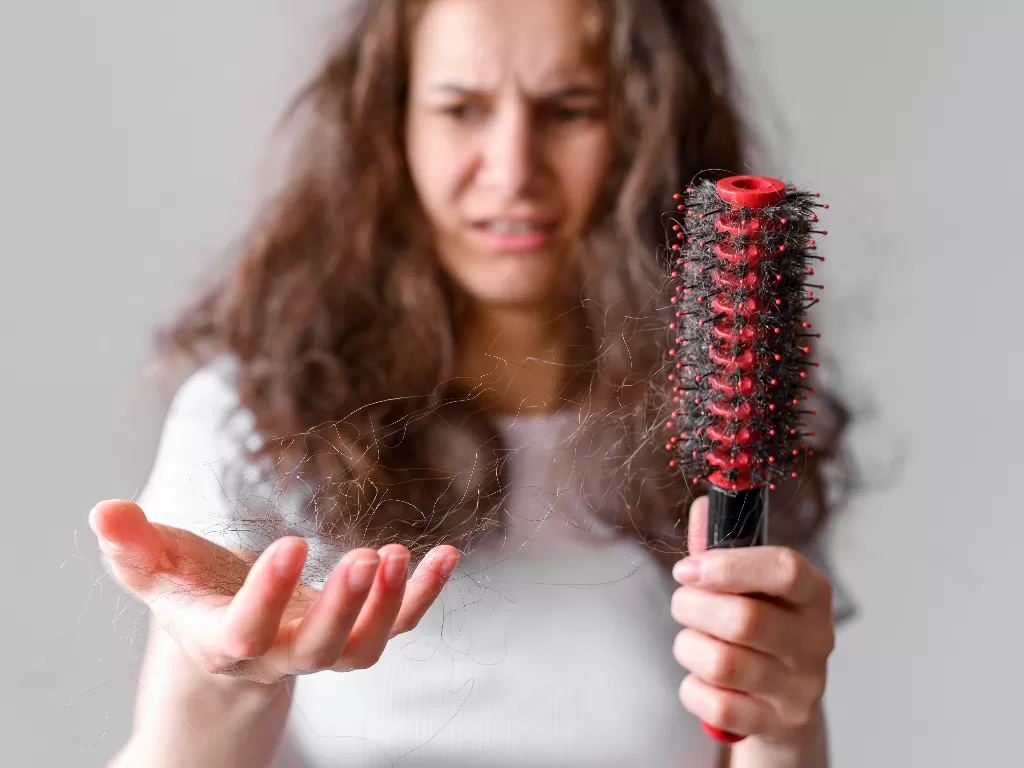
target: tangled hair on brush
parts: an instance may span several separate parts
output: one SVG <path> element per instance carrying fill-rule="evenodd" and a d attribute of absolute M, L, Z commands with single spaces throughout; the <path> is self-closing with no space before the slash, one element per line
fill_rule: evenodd
<path fill-rule="evenodd" d="M 227 352 L 237 361 L 240 406 L 250 412 L 262 441 L 246 457 L 251 462 L 271 461 L 281 475 L 315 490 L 305 513 L 318 534 L 354 544 L 400 541 L 417 557 L 442 542 L 466 549 L 488 530 L 501 527 L 501 502 L 506 482 L 502 439 L 473 391 L 454 378 L 459 307 L 457 292 L 433 259 L 423 213 L 407 192 L 413 189 L 402 140 L 409 62 L 408 33 L 423 0 L 355 0 L 351 21 L 318 72 L 298 95 L 285 117 L 302 128 L 286 182 L 253 222 L 229 271 L 157 337 L 161 356 L 201 364 Z M 734 100 L 730 63 L 712 4 L 703 0 L 593 0 L 589 31 L 608 72 L 615 159 L 595 220 L 581 245 L 588 252 L 572 315 L 577 331 L 577 355 L 565 380 L 564 407 L 579 417 L 575 438 L 589 477 L 607 480 L 588 495 L 595 513 L 669 562 L 685 549 L 686 513 L 693 493 L 667 469 L 662 445 L 650 438 L 650 380 L 662 373 L 665 324 L 657 309 L 663 278 L 655 255 L 663 239 L 662 214 L 678 189 L 704 167 L 742 170 L 746 140 Z M 823 438 L 799 486 L 779 489 L 773 530 L 786 530 L 794 543 L 809 537 L 824 521 L 829 502 L 819 464 L 833 459 L 845 412 L 834 402 L 836 432 Z"/>

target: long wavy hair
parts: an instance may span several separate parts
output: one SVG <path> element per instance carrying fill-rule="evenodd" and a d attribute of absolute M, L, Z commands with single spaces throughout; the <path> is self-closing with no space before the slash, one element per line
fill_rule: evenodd
<path fill-rule="evenodd" d="M 285 182 L 268 200 L 243 238 L 232 268 L 169 326 L 157 332 L 161 357 L 184 356 L 197 365 L 227 353 L 236 361 L 239 405 L 250 413 L 261 441 L 246 454 L 250 462 L 271 461 L 277 473 L 310 490 L 305 513 L 319 536 L 340 538 L 347 545 L 401 541 L 417 556 L 441 542 L 468 549 L 482 536 L 502 527 L 508 448 L 473 387 L 456 378 L 459 293 L 437 264 L 403 151 L 410 31 L 425 0 L 357 0 L 333 50 L 287 110 L 286 121 L 300 128 Z M 681 186 L 707 168 L 742 173 L 748 138 L 738 111 L 726 44 L 710 2 L 703 0 L 593 0 L 591 18 L 582 21 L 607 70 L 616 157 L 595 219 L 580 246 L 586 253 L 569 314 L 576 331 L 573 362 L 565 373 L 564 410 L 572 414 L 574 458 L 590 508 L 623 535 L 639 539 L 666 564 L 685 551 L 686 514 L 695 492 L 669 469 L 652 431 L 651 388 L 663 365 L 665 338 L 658 250 L 665 241 L 662 215 Z M 780 486 L 773 504 L 773 532 L 797 546 L 818 531 L 835 499 L 826 486 L 824 466 L 835 460 L 846 412 L 832 399 L 832 431 L 817 440 L 815 458 L 798 483 Z M 842 490 L 842 474 L 830 484 Z"/>

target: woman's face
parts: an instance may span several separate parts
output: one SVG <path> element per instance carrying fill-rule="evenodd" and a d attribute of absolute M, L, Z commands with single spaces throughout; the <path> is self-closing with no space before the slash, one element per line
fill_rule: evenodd
<path fill-rule="evenodd" d="M 585 0 L 431 0 L 423 10 L 411 41 L 411 74 L 405 146 L 415 188 L 433 229 L 442 266 L 474 302 L 528 307 L 564 294 L 563 285 L 572 276 L 571 247 L 584 230 L 608 171 L 611 150 L 602 71 L 588 55 L 583 22 L 591 9 Z"/>

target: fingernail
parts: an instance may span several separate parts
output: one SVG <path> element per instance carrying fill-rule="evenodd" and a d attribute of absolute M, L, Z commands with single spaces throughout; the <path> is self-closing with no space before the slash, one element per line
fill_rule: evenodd
<path fill-rule="evenodd" d="M 273 555 L 273 565 L 278 575 L 285 579 L 290 579 L 296 576 L 296 564 L 294 558 L 287 555 L 287 548 L 283 543 L 278 545 L 277 549 Z"/>
<path fill-rule="evenodd" d="M 447 580 L 453 572 L 458 562 L 459 557 L 452 555 L 448 555 L 439 567 L 439 573 L 442 579 L 443 580 Z"/>
<path fill-rule="evenodd" d="M 672 571 L 673 578 L 678 582 L 682 584 L 694 584 L 700 581 L 700 567 L 695 557 L 691 556 L 684 559 L 675 564 Z"/>
<path fill-rule="evenodd" d="M 408 575 L 409 556 L 403 553 L 390 555 L 386 558 L 385 567 L 385 580 L 389 587 L 395 588 L 402 584 L 406 579 Z"/>
<path fill-rule="evenodd" d="M 355 592 L 362 592 L 368 590 L 371 585 L 379 563 L 379 560 L 362 560 L 357 562 L 350 568 L 348 576 L 348 585 L 350 589 Z"/>

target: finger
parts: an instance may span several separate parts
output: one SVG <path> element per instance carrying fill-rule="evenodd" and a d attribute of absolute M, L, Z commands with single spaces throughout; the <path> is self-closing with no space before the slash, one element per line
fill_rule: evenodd
<path fill-rule="evenodd" d="M 769 695 L 785 694 L 790 673 L 778 660 L 766 654 L 741 646 L 725 642 L 693 629 L 684 629 L 676 637 L 673 647 L 673 654 L 679 664 L 709 684 L 742 692 Z"/>
<path fill-rule="evenodd" d="M 680 701 L 686 709 L 707 724 L 729 733 L 747 735 L 753 735 L 763 732 L 771 722 L 772 712 L 770 704 L 754 695 L 719 687 L 705 681 L 695 674 L 689 674 L 683 679 L 679 692 Z"/>
<path fill-rule="evenodd" d="M 707 548 L 708 502 L 708 496 L 701 496 L 690 505 L 687 534 L 687 547 L 691 557 L 703 553 Z"/>
<path fill-rule="evenodd" d="M 737 594 L 763 594 L 796 606 L 815 605 L 831 599 L 831 587 L 827 578 L 804 557 L 791 548 L 776 546 L 759 546 L 733 549 L 712 549 L 695 558 L 686 558 L 683 563 L 690 562 L 696 573 L 676 577 L 679 581 L 713 591 Z"/>
<path fill-rule="evenodd" d="M 277 636 L 282 618 L 302 571 L 307 551 L 306 541 L 296 537 L 284 537 L 274 542 L 252 567 L 241 588 L 224 611 L 220 624 L 220 637 L 212 643 L 230 659 L 247 659 L 261 656 L 270 648 Z"/>
<path fill-rule="evenodd" d="M 89 526 L 97 537 L 101 550 L 110 562 L 116 577 L 129 589 L 145 598 L 154 585 L 155 576 L 170 569 L 171 565 L 166 546 L 159 532 L 147 521 L 140 507 L 130 501 L 108 500 L 95 505 L 88 515 Z"/>
<path fill-rule="evenodd" d="M 375 664 L 382 654 L 400 609 L 406 586 L 410 556 L 408 549 L 401 545 L 393 544 L 381 548 L 378 552 L 381 558 L 381 566 L 378 570 L 373 586 L 353 629 L 343 655 L 343 668 L 365 668 Z"/>
<path fill-rule="evenodd" d="M 291 664 L 300 672 L 309 672 L 333 667 L 342 654 L 372 585 L 381 559 L 375 550 L 362 548 L 346 553 L 328 578 L 321 593 L 306 614 L 300 621 L 293 640 Z"/>
<path fill-rule="evenodd" d="M 437 598 L 459 562 L 460 554 L 456 548 L 447 545 L 436 548 L 429 553 L 418 566 L 408 583 L 398 616 L 392 629 L 391 637 L 406 632 L 417 626 L 429 608 Z"/>
<path fill-rule="evenodd" d="M 671 602 L 671 616 L 687 628 L 694 629 L 721 640 L 768 654 L 788 663 L 811 647 L 811 639 L 802 623 L 796 620 L 793 611 L 753 597 L 709 592 L 701 588 L 684 587 L 674 591 Z"/>

